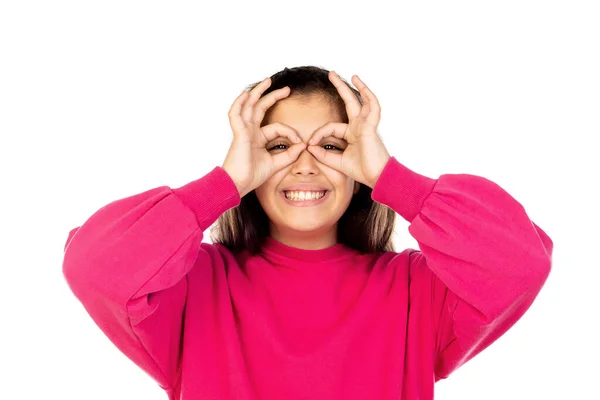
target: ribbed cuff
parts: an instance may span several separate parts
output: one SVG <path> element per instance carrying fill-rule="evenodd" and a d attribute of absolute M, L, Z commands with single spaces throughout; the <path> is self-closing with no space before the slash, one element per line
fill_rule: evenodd
<path fill-rule="evenodd" d="M 172 191 L 185 205 L 191 209 L 196 216 L 200 227 L 204 230 L 209 227 L 226 211 L 240 204 L 240 196 L 234 182 L 224 169 L 220 167 L 216 167 L 211 171 L 200 178 Z"/>
<path fill-rule="evenodd" d="M 399 162 L 394 157 L 390 157 L 389 161 L 384 168 L 373 189 L 372 195 L 372 199 L 391 208 L 409 222 L 413 221 L 420 211 L 425 200 L 433 190 L 437 180 L 417 173 L 411 170 Z"/>

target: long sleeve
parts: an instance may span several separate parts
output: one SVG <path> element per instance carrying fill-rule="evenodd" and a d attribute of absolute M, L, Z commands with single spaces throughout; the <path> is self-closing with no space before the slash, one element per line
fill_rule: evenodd
<path fill-rule="evenodd" d="M 374 188 L 372 196 L 374 200 L 390 207 L 409 222 L 409 231 L 418 243 L 420 251 L 412 252 L 410 264 L 411 274 L 421 274 L 426 269 L 430 281 L 416 290 L 429 290 L 433 333 L 435 339 L 434 360 L 435 380 L 442 379 L 486 348 L 514 325 L 530 306 L 541 289 L 550 272 L 553 244 L 549 236 L 530 220 L 522 205 L 496 184 L 482 177 L 464 174 L 447 174 L 433 180 L 409 169 L 392 157 L 384 169 Z"/>
<path fill-rule="evenodd" d="M 223 212 L 239 203 L 240 198 L 233 182 L 224 170 L 218 167 L 202 177 L 180 188 L 159 187 L 111 203 L 101 208 L 79 227 L 70 231 L 65 247 L 63 273 L 70 288 L 95 322 L 107 336 L 122 352 L 151 376 L 164 390 L 172 389 L 180 375 L 182 320 L 187 294 L 186 275 L 194 265 L 211 268 L 211 259 L 202 243 L 203 233 Z"/>

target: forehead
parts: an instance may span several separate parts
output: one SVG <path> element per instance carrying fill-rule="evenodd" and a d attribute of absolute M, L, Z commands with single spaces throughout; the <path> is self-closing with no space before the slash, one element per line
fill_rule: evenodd
<path fill-rule="evenodd" d="M 294 96 L 280 100 L 273 106 L 269 110 L 265 117 L 263 125 L 278 122 L 290 126 L 298 131 L 301 136 L 312 134 L 316 129 L 329 122 L 343 122 L 342 117 L 333 103 L 326 97 L 322 95 L 312 95 L 310 96 Z"/>

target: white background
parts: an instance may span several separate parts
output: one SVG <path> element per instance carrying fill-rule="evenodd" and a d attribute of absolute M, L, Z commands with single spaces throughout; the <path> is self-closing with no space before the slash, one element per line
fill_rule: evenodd
<path fill-rule="evenodd" d="M 485 176 L 501 185 L 523 204 L 531 217 L 555 242 L 552 275 L 531 309 L 504 337 L 437 386 L 436 399 L 491 399 L 600 398 L 597 386 L 599 349 L 598 250 L 598 171 L 598 138 L 600 131 L 600 15 L 595 1 L 468 1 L 403 3 L 378 1 L 240 1 L 236 3 L 129 1 L 13 1 L 0 5 L 0 246 L 1 250 L 0 287 L 0 399 L 167 399 L 161 389 L 107 340 L 69 290 L 61 271 L 64 244 L 69 230 L 82 224 L 95 210 L 114 200 L 161 185 L 180 186 L 222 164 L 231 138 L 227 117 L 228 107 L 245 86 L 286 67 L 313 64 L 337 71 L 346 80 L 358 73 L 382 102 L 381 134 L 390 153 L 413 170 L 435 178 L 444 173 L 468 173 Z M 402 219 L 395 237 L 397 248 L 416 247 Z"/>

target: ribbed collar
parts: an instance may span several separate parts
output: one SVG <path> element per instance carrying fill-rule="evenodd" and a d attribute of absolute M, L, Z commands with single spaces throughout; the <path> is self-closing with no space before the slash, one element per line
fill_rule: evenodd
<path fill-rule="evenodd" d="M 358 254 L 357 251 L 343 244 L 339 243 L 325 249 L 313 250 L 307 250 L 288 246 L 268 236 L 265 240 L 262 246 L 261 251 L 266 258 L 270 258 L 274 256 L 279 259 L 292 259 L 303 262 L 325 262 L 348 257 Z"/>

